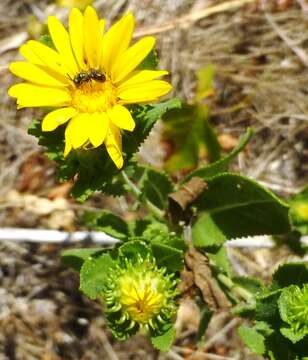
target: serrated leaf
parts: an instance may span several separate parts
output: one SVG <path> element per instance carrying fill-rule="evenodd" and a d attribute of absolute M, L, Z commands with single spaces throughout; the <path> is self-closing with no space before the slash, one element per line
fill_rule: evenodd
<path fill-rule="evenodd" d="M 180 271 L 183 269 L 184 263 L 184 255 L 183 251 L 174 248 L 170 246 L 158 243 L 152 243 L 151 246 L 153 254 L 159 267 L 165 267 L 171 272 L 175 272 Z"/>
<path fill-rule="evenodd" d="M 263 355 L 264 354 L 266 349 L 265 346 L 265 340 L 264 336 L 259 333 L 253 328 L 243 325 L 241 325 L 238 330 L 238 333 L 242 340 L 245 344 L 247 346 L 255 353 L 259 355 Z"/>
<path fill-rule="evenodd" d="M 96 258 L 90 259 L 85 261 L 81 268 L 80 275 L 80 290 L 84 292 L 90 299 L 96 299 L 100 294 L 103 290 L 106 282 L 108 278 L 108 272 L 112 271 L 112 268 L 115 264 L 109 254 L 104 254 Z"/>
<path fill-rule="evenodd" d="M 288 339 L 294 344 L 304 339 L 307 334 L 299 332 L 295 332 L 292 328 L 288 328 L 284 327 L 279 329 L 282 335 Z"/>
<path fill-rule="evenodd" d="M 64 250 L 61 254 L 61 262 L 65 265 L 70 267 L 79 272 L 81 267 L 85 261 L 90 259 L 94 255 L 98 254 L 104 250 L 100 248 L 84 248 L 82 249 L 72 249 Z"/>
<path fill-rule="evenodd" d="M 280 323 L 280 318 L 278 306 L 277 300 L 278 301 L 280 295 L 280 291 L 273 291 L 265 296 L 263 295 L 262 294 L 256 297 L 255 318 L 257 320 L 262 321 L 269 322 L 276 325 Z"/>
<path fill-rule="evenodd" d="M 94 227 L 96 229 L 106 233 L 107 234 L 123 241 L 127 239 L 129 236 L 129 231 L 127 223 L 120 217 L 110 212 L 104 211 L 96 215 L 95 223 Z"/>
<path fill-rule="evenodd" d="M 140 256 L 144 259 L 145 259 L 150 256 L 152 256 L 152 253 L 150 248 L 145 242 L 139 241 L 130 241 L 120 246 L 118 250 L 120 255 L 127 259 L 131 260 L 132 261 Z"/>
<path fill-rule="evenodd" d="M 158 350 L 163 352 L 167 352 L 170 348 L 172 345 L 174 341 L 176 336 L 176 332 L 174 327 L 173 325 L 169 325 L 169 326 L 164 333 L 156 336 L 151 336 L 151 338 L 150 339 L 154 347 Z"/>
<path fill-rule="evenodd" d="M 308 283 L 308 263 L 298 262 L 296 263 L 286 263 L 282 265 L 274 272 L 273 277 L 273 284 L 280 288 L 287 287 L 291 285 L 303 286 L 303 284 Z"/>
<path fill-rule="evenodd" d="M 148 200 L 160 209 L 166 209 L 168 202 L 167 195 L 173 191 L 173 185 L 168 175 L 162 172 L 149 167 L 143 166 L 144 171 L 138 184 L 139 188 L 142 193 L 142 197 Z"/>
<path fill-rule="evenodd" d="M 246 133 L 240 137 L 239 143 L 228 155 L 217 161 L 211 164 L 201 167 L 194 171 L 188 174 L 182 181 L 182 183 L 189 181 L 191 178 L 196 176 L 206 180 L 210 179 L 218 174 L 227 170 L 230 162 L 243 150 L 248 143 L 254 131 L 250 128 L 248 128 Z"/>
<path fill-rule="evenodd" d="M 193 204 L 200 213 L 192 228 L 192 236 L 194 245 L 198 247 L 204 247 L 221 246 L 227 239 L 264 234 L 276 234 L 288 232 L 290 228 L 288 217 L 288 206 L 273 194 L 252 180 L 236 174 L 226 173 L 217 176 L 208 181 L 208 187 Z"/>

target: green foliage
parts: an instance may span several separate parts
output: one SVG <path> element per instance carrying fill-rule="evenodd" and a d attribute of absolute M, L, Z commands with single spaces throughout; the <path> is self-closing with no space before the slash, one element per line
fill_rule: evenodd
<path fill-rule="evenodd" d="M 196 337 L 198 343 L 202 342 L 202 338 L 203 339 L 207 328 L 213 315 L 213 313 L 203 301 L 201 302 L 203 303 L 199 304 L 200 310 L 200 320 Z"/>
<path fill-rule="evenodd" d="M 170 326 L 166 326 L 163 333 L 158 335 L 154 335 L 150 337 L 151 342 L 155 348 L 161 351 L 165 352 L 169 350 L 175 339 L 176 333 L 175 329 L 174 327 L 169 325 Z"/>
<path fill-rule="evenodd" d="M 63 264 L 64 265 L 70 267 L 76 271 L 80 271 L 80 270 L 82 266 L 85 261 L 90 259 L 96 255 L 101 253 L 103 250 L 100 248 L 86 248 L 82 249 L 74 249 L 64 250 L 61 255 L 61 260 Z"/>
<path fill-rule="evenodd" d="M 157 207 L 164 210 L 167 208 L 168 202 L 168 194 L 173 191 L 173 185 L 169 176 L 165 173 L 157 170 L 149 166 L 135 165 L 133 169 L 133 173 L 131 174 L 131 178 L 137 182 L 137 186 L 140 191 L 140 199 L 145 201 L 148 200 Z"/>
<path fill-rule="evenodd" d="M 142 62 L 138 67 L 138 70 L 156 70 L 159 62 L 157 54 L 157 53 L 154 48 Z"/>
<path fill-rule="evenodd" d="M 248 128 L 247 132 L 240 138 L 239 143 L 228 155 L 217 161 L 211 164 L 204 166 L 202 166 L 195 170 L 191 172 L 183 179 L 182 183 L 189 181 L 191 178 L 196 176 L 202 178 L 203 180 L 207 180 L 227 170 L 230 162 L 245 148 L 251 138 L 253 131 L 251 128 Z"/>
<path fill-rule="evenodd" d="M 39 41 L 45 45 L 53 49 L 55 49 L 55 48 L 54 44 L 50 35 L 45 34 L 40 37 Z"/>
<path fill-rule="evenodd" d="M 290 327 L 284 327 L 280 330 L 283 335 L 295 343 L 301 340 L 306 336 L 308 336 L 308 283 L 305 283 L 302 288 L 296 285 L 291 285 L 288 287 L 283 289 L 279 298 L 278 303 L 279 310 L 281 318 Z"/>
<path fill-rule="evenodd" d="M 302 263 L 282 264 L 274 274 L 272 283 L 266 288 L 260 287 L 254 294 L 254 299 L 250 303 L 250 311 L 243 311 L 238 313 L 240 316 L 256 320 L 254 326 L 251 330 L 245 329 L 240 332 L 240 336 L 249 348 L 256 353 L 264 355 L 267 358 L 277 360 L 286 360 L 303 359 L 303 357 L 308 355 L 307 343 L 308 339 L 308 284 L 307 280 L 308 272 L 307 264 Z M 257 346 L 260 341 L 262 337 L 262 347 Z M 260 352 L 261 348 L 265 351 Z M 298 285 L 291 285 L 295 283 Z"/>
<path fill-rule="evenodd" d="M 253 235 L 285 233 L 289 231 L 288 210 L 288 206 L 279 199 L 273 194 L 255 182 L 249 179 L 239 175 L 226 173 L 217 176 L 208 181 L 208 186 L 194 203 L 199 213 L 197 218 L 193 225 L 192 233 L 193 241 L 195 246 L 204 248 L 216 246 L 221 246 L 227 239 L 236 238 Z"/>
<path fill-rule="evenodd" d="M 112 270 L 114 268 L 115 264 L 109 254 L 104 254 L 96 258 L 91 258 L 85 261 L 82 266 L 80 272 L 80 290 L 84 292 L 90 299 L 96 299 L 103 290 L 106 283 L 108 279 L 108 275 Z"/>
<path fill-rule="evenodd" d="M 129 237 L 129 231 L 127 223 L 120 217 L 110 212 L 102 211 L 103 212 L 96 213 L 94 218 L 91 219 L 91 227 L 97 230 L 104 232 L 109 235 L 118 239 L 124 241 Z"/>
<path fill-rule="evenodd" d="M 264 336 L 259 333 L 256 329 L 243 325 L 241 325 L 238 330 L 238 333 L 242 340 L 245 344 L 247 346 L 255 353 L 259 355 L 263 355 L 265 352 L 265 340 Z"/>
<path fill-rule="evenodd" d="M 39 144 L 45 147 L 47 156 L 58 163 L 59 167 L 59 177 L 60 181 L 66 181 L 70 179 L 75 179 L 72 195 L 79 201 L 83 202 L 92 194 L 98 190 L 111 195 L 117 196 L 125 193 L 125 187 L 119 171 L 109 157 L 103 145 L 101 147 L 93 149 L 72 151 L 66 158 L 63 157 L 64 143 L 64 135 L 65 125 L 52 132 L 42 132 L 40 121 L 34 120 L 29 128 L 28 133 L 38 138 Z M 181 103 L 178 99 L 172 99 L 165 102 L 152 105 L 132 106 L 131 111 L 132 115 L 136 122 L 136 127 L 133 134 L 125 132 L 122 137 L 125 162 L 123 169 L 131 165 L 131 159 L 147 136 L 155 123 L 165 112 L 173 108 L 180 107 Z"/>
<path fill-rule="evenodd" d="M 174 148 L 174 153 L 168 160 L 165 165 L 166 170 L 172 172 L 177 170 L 190 168 L 194 167 L 198 164 L 200 153 L 203 148 L 207 149 L 209 154 L 210 159 L 215 160 L 219 157 L 219 145 L 217 141 L 216 136 L 208 121 L 208 109 L 204 106 L 184 104 L 181 109 L 174 109 L 163 115 L 164 133 L 163 137 L 172 143 Z"/>
<path fill-rule="evenodd" d="M 290 206 L 290 215 L 294 229 L 294 230 L 298 231 L 301 235 L 308 235 L 308 186 L 301 191 L 289 200 Z"/>
<path fill-rule="evenodd" d="M 195 100 L 198 102 L 202 101 L 205 98 L 210 95 L 213 91 L 213 86 L 214 78 L 216 70 L 215 66 L 212 64 L 210 64 L 205 67 L 199 70 L 196 75 L 197 75 L 197 85 L 196 96 Z"/>
<path fill-rule="evenodd" d="M 151 247 L 153 252 L 153 254 L 156 259 L 157 263 L 160 267 L 164 267 L 168 269 L 168 271 L 173 272 L 181 271 L 183 269 L 184 263 L 184 258 L 183 253 L 182 251 L 170 246 L 159 243 L 153 243 Z"/>

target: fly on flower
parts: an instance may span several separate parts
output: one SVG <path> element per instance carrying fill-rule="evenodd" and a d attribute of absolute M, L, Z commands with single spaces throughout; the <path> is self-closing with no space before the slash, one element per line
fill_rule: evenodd
<path fill-rule="evenodd" d="M 20 48 L 20 52 L 27 61 L 15 62 L 10 65 L 11 72 L 27 81 L 12 86 L 9 90 L 9 95 L 16 98 L 18 108 L 47 106 L 57 108 L 46 115 L 42 122 L 42 131 L 52 131 L 61 125 L 66 124 L 64 157 L 68 155 L 72 149 L 98 147 L 104 143 L 110 157 L 119 169 L 123 166 L 121 130 L 134 131 L 135 123 L 126 105 L 133 104 L 154 102 L 171 90 L 171 86 L 168 82 L 157 79 L 167 74 L 168 71 L 138 70 L 138 66 L 152 50 L 155 44 L 155 38 L 148 36 L 143 38 L 130 46 L 134 27 L 134 16 L 130 13 L 124 16 L 104 34 L 105 20 L 99 19 L 93 7 L 88 6 L 83 14 L 76 8 L 72 9 L 69 18 L 69 27 L 68 32 L 60 21 L 53 16 L 48 17 L 48 27 L 55 49 L 49 47 L 37 41 L 30 40 Z"/>

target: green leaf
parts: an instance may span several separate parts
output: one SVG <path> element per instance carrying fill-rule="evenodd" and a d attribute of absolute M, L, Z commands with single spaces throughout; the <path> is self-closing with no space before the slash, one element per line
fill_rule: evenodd
<path fill-rule="evenodd" d="M 94 228 L 123 241 L 127 239 L 129 236 L 129 231 L 127 223 L 121 218 L 118 216 L 110 212 L 104 211 L 98 214 L 96 218 Z"/>
<path fill-rule="evenodd" d="M 100 294 L 103 290 L 106 282 L 108 278 L 108 274 L 112 269 L 115 264 L 109 254 L 104 254 L 96 258 L 90 259 L 85 261 L 81 268 L 80 275 L 80 290 L 84 292 L 90 299 L 96 299 Z"/>
<path fill-rule="evenodd" d="M 138 185 L 142 193 L 142 197 L 148 200 L 160 209 L 166 209 L 168 204 L 168 200 L 167 195 L 173 191 L 173 185 L 168 175 L 164 173 L 149 167 L 143 166 L 143 173 L 139 182 Z"/>
<path fill-rule="evenodd" d="M 280 294 L 280 290 L 276 291 L 274 291 L 266 294 L 262 294 L 262 293 L 258 296 L 256 298 L 255 319 L 261 321 L 269 322 L 276 325 L 280 323 L 280 318 L 278 306 L 277 302 L 279 298 Z"/>
<path fill-rule="evenodd" d="M 79 272 L 81 267 L 85 261 L 90 259 L 93 256 L 98 254 L 103 251 L 105 250 L 101 248 L 84 248 L 82 249 L 72 249 L 64 250 L 61 254 L 61 262 L 65 265 L 70 267 Z"/>
<path fill-rule="evenodd" d="M 238 330 L 238 333 L 242 340 L 245 344 L 247 346 L 255 353 L 259 355 L 263 355 L 264 354 L 266 349 L 265 346 L 265 342 L 264 344 L 265 339 L 264 336 L 259 333 L 253 328 L 243 325 L 241 325 Z"/>
<path fill-rule="evenodd" d="M 197 332 L 196 339 L 197 337 L 197 342 L 200 343 L 205 335 L 205 333 L 207 329 L 213 314 L 213 313 L 208 307 L 205 303 L 202 303 L 202 306 L 200 310 L 200 320 Z"/>
<path fill-rule="evenodd" d="M 195 105 L 183 104 L 181 109 L 173 109 L 163 116 L 164 133 L 163 135 L 164 139 L 170 141 L 175 149 L 174 153 L 167 161 L 165 165 L 167 171 L 171 172 L 182 169 L 194 167 L 198 164 L 200 150 L 202 146 L 206 147 L 205 138 L 205 125 L 208 120 L 208 112 L 205 106 L 199 106 Z"/>
<path fill-rule="evenodd" d="M 302 235 L 308 235 L 308 186 L 305 187 L 305 188 L 289 200 L 290 204 L 290 215 L 294 229 L 300 233 Z"/>
<path fill-rule="evenodd" d="M 230 262 L 228 257 L 227 250 L 225 246 L 221 246 L 215 252 L 211 253 L 212 252 L 207 252 L 207 255 L 212 262 L 213 262 L 215 266 L 219 271 L 224 273 L 230 277 L 232 272 Z"/>
<path fill-rule="evenodd" d="M 197 72 L 197 83 L 196 100 L 199 101 L 203 100 L 206 97 L 210 94 L 213 88 L 213 82 L 216 70 L 215 66 L 212 64 L 210 64 L 205 67 L 201 69 Z"/>
<path fill-rule="evenodd" d="M 140 256 L 144 259 L 150 256 L 152 256 L 152 252 L 150 248 L 145 242 L 139 241 L 130 241 L 120 246 L 118 250 L 120 255 L 127 259 L 131 260 L 132 261 L 136 260 Z"/>
<path fill-rule="evenodd" d="M 280 328 L 280 331 L 282 335 L 288 339 L 294 344 L 300 341 L 305 338 L 306 334 L 302 332 L 296 332 L 294 329 L 290 328 L 286 328 L 282 327 L 284 328 Z"/>
<path fill-rule="evenodd" d="M 232 280 L 235 284 L 243 288 L 248 291 L 252 294 L 257 295 L 260 293 L 263 288 L 263 286 L 260 280 L 252 277 L 244 276 L 236 276 L 238 277 L 233 277 Z"/>
<path fill-rule="evenodd" d="M 253 131 L 251 128 L 248 128 L 247 132 L 241 137 L 239 143 L 228 155 L 214 163 L 201 167 L 194 171 L 188 174 L 182 181 L 182 183 L 189 181 L 193 177 L 197 176 L 205 180 L 207 180 L 213 177 L 222 172 L 226 171 L 230 162 L 243 150 L 251 138 Z"/>
<path fill-rule="evenodd" d="M 94 149 L 90 149 L 86 150 L 80 149 L 72 151 L 65 159 L 63 155 L 64 145 L 64 137 L 65 125 L 59 127 L 55 131 L 49 132 L 42 132 L 41 123 L 37 121 L 33 121 L 28 132 L 39 139 L 39 144 L 46 147 L 47 156 L 59 164 L 59 175 L 61 181 L 66 181 L 73 178 L 75 182 L 71 193 L 78 201 L 83 202 L 91 195 L 98 190 L 110 195 L 117 196 L 125 193 L 125 184 L 120 176 L 120 172 L 110 158 L 104 145 Z M 136 127 L 133 134 L 124 131 L 122 138 L 123 142 L 124 162 L 123 170 L 131 165 L 133 155 L 138 151 L 139 147 L 148 135 L 156 121 L 168 110 L 176 107 L 180 107 L 181 103 L 178 99 L 172 99 L 165 102 L 152 105 L 136 106 L 132 106 L 130 110 L 136 122 Z"/>
<path fill-rule="evenodd" d="M 192 236 L 194 245 L 198 247 L 205 247 L 220 246 L 228 239 L 265 234 L 277 234 L 289 232 L 288 206 L 273 194 L 252 180 L 236 174 L 230 174 L 226 173 L 215 177 L 208 181 L 208 187 L 193 204 L 200 213 L 192 227 Z"/>
<path fill-rule="evenodd" d="M 54 44 L 50 35 L 45 34 L 40 37 L 39 42 L 40 42 L 49 47 L 55 50 L 55 48 Z"/>
<path fill-rule="evenodd" d="M 158 57 L 156 52 L 154 48 L 146 57 L 138 67 L 138 70 L 156 70 L 158 65 Z"/>
<path fill-rule="evenodd" d="M 184 256 L 183 252 L 170 246 L 158 243 L 152 243 L 151 247 L 153 252 L 153 254 L 159 267 L 165 267 L 171 272 L 175 272 L 180 271 L 183 269 L 184 263 Z"/>
<path fill-rule="evenodd" d="M 176 336 L 176 332 L 174 326 L 169 324 L 165 332 L 156 336 L 151 336 L 151 341 L 154 347 L 158 350 L 163 352 L 167 352 L 170 348 L 172 345 L 174 341 Z"/>
<path fill-rule="evenodd" d="M 274 272 L 273 277 L 273 284 L 280 288 L 287 287 L 291 285 L 296 285 L 302 287 L 304 283 L 308 283 L 308 263 L 297 262 L 299 263 L 287 263 L 282 265 Z"/>
<path fill-rule="evenodd" d="M 213 128 L 207 120 L 204 124 L 204 142 L 206 146 L 207 154 L 208 157 L 210 162 L 213 162 L 219 160 L 221 156 L 220 145 L 218 141 L 216 133 Z"/>

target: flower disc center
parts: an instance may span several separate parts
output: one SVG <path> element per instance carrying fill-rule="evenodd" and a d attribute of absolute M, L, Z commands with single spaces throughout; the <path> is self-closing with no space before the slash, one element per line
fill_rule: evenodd
<path fill-rule="evenodd" d="M 94 80 L 89 81 L 81 84 L 73 89 L 72 94 L 72 106 L 80 112 L 92 113 L 97 112 L 104 112 L 111 108 L 115 105 L 117 100 L 115 88 L 110 81 L 98 82 Z"/>

